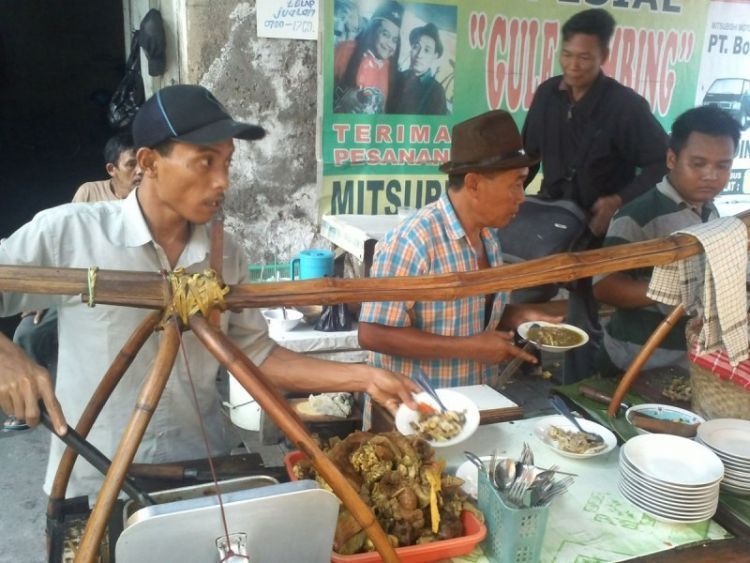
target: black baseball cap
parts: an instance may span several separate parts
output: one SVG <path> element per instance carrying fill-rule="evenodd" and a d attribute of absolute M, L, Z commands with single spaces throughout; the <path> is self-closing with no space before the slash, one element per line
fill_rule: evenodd
<path fill-rule="evenodd" d="M 166 66 L 166 39 L 162 17 L 159 11 L 155 9 L 151 9 L 146 14 L 140 24 L 138 37 L 140 46 L 145 52 L 148 63 L 148 72 L 150 76 L 158 76 L 164 74 Z"/>
<path fill-rule="evenodd" d="M 258 140 L 265 136 L 266 132 L 261 126 L 235 121 L 210 91 L 200 85 L 173 85 L 161 89 L 145 102 L 136 115 L 132 127 L 135 148 L 153 147 L 165 141 L 170 140 L 199 145 L 209 145 L 232 138 L 247 140 Z"/>

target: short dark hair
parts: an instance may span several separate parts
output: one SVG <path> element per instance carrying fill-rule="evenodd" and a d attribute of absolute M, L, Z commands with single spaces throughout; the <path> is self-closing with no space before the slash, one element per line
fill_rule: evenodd
<path fill-rule="evenodd" d="M 691 133 L 695 132 L 717 137 L 731 137 L 736 152 L 738 146 L 741 132 L 740 124 L 727 112 L 714 105 L 705 105 L 688 110 L 677 117 L 672 126 L 669 143 L 669 147 L 676 155 L 683 148 Z"/>
<path fill-rule="evenodd" d="M 589 9 L 578 12 L 566 21 L 562 28 L 562 37 L 564 42 L 569 40 L 576 34 L 594 35 L 598 37 L 602 49 L 607 50 L 615 28 L 616 24 L 615 20 L 611 14 L 603 9 L 596 8 L 594 9 Z"/>
<path fill-rule="evenodd" d="M 161 142 L 152 147 L 151 148 L 162 156 L 169 156 L 174 148 L 178 141 L 172 139 L 168 139 Z"/>
<path fill-rule="evenodd" d="M 436 26 L 432 23 L 429 23 L 424 26 L 418 27 L 411 30 L 409 37 L 410 44 L 413 46 L 421 37 L 425 36 L 433 39 L 435 46 L 435 52 L 438 58 L 442 56 L 444 49 L 442 42 L 439 36 L 439 32 Z"/>
<path fill-rule="evenodd" d="M 134 149 L 134 144 L 132 136 L 130 133 L 120 133 L 107 140 L 103 152 L 105 164 L 112 164 L 117 166 L 121 153 Z"/>
<path fill-rule="evenodd" d="M 449 174 L 448 179 L 448 188 L 457 191 L 461 189 L 464 185 L 466 173 L 463 174 Z"/>

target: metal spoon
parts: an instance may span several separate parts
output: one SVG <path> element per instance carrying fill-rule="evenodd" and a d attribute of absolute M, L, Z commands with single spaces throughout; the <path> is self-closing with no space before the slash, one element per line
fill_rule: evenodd
<path fill-rule="evenodd" d="M 504 491 L 509 488 L 516 478 L 516 461 L 510 458 L 500 458 L 496 464 L 495 470 L 492 479 L 494 486 L 500 491 Z"/>
<path fill-rule="evenodd" d="M 551 405 L 562 415 L 574 424 L 575 427 L 585 436 L 588 441 L 598 444 L 604 443 L 603 437 L 598 434 L 584 430 L 579 423 L 574 415 L 573 415 L 564 401 L 559 395 L 552 395 L 549 400 Z"/>
<path fill-rule="evenodd" d="M 440 408 L 441 412 L 445 412 L 449 410 L 447 408 L 443 403 L 435 390 L 430 383 L 429 380 L 422 370 L 421 368 L 417 368 L 415 377 L 417 384 L 435 400 Z"/>

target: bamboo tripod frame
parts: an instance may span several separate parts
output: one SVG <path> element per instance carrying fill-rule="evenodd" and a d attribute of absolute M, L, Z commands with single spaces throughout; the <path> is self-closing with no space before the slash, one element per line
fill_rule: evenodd
<path fill-rule="evenodd" d="M 660 239 L 582 252 L 551 256 L 519 264 L 497 267 L 474 272 L 415 277 L 342 280 L 330 278 L 314 280 L 233 286 L 225 299 L 225 307 L 230 309 L 369 301 L 413 300 L 447 300 L 499 291 L 518 289 L 551 282 L 570 281 L 592 275 L 665 264 L 698 254 L 703 251 L 697 240 L 690 235 L 675 235 Z M 398 561 L 387 537 L 370 510 L 343 476 L 311 439 L 303 424 L 278 391 L 249 359 L 210 322 L 221 311 L 213 310 L 205 320 L 200 314 L 189 318 L 189 327 L 222 365 L 231 370 L 241 384 L 311 461 L 367 533 L 385 562 Z M 132 416 L 120 442 L 84 533 L 76 559 L 77 563 L 92 563 L 95 559 L 115 500 L 165 385 L 179 347 L 179 330 L 186 329 L 173 322 L 166 325 L 155 364 L 145 380 Z M 160 273 L 105 271 L 97 273 L 95 301 L 100 304 L 121 305 L 158 310 L 146 317 L 121 350 L 94 393 L 75 430 L 85 438 L 111 393 L 144 343 L 153 332 L 170 302 L 170 289 Z M 83 300 L 88 298 L 87 270 L 50 268 L 0 266 L 0 291 L 6 292 L 81 295 Z M 64 498 L 76 454 L 68 449 L 63 456 L 54 481 L 50 502 Z M 213 228 L 212 258 L 222 246 L 216 240 L 219 229 Z M 739 216 L 746 226 L 750 225 L 749 212 Z M 628 379 L 630 384 L 638 374 L 634 369 Z M 220 266 L 213 258 L 211 262 L 220 274 Z"/>

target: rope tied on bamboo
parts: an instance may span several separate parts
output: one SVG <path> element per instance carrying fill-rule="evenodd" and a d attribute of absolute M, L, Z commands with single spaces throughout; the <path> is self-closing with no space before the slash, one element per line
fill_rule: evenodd
<path fill-rule="evenodd" d="M 88 298 L 87 303 L 88 307 L 95 307 L 95 288 L 97 276 L 98 268 L 97 266 L 92 266 L 88 268 L 87 278 Z"/>
<path fill-rule="evenodd" d="M 206 318 L 212 309 L 225 310 L 224 295 L 228 294 L 229 288 L 213 269 L 207 269 L 202 273 L 187 274 L 181 267 L 165 275 L 170 284 L 172 297 L 171 302 L 165 310 L 162 321 L 162 326 L 176 315 L 180 318 L 183 324 L 187 324 L 189 318 L 199 312 Z"/>

